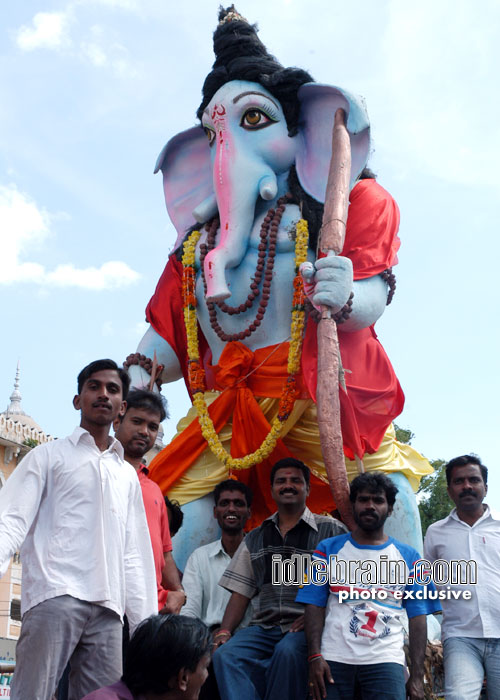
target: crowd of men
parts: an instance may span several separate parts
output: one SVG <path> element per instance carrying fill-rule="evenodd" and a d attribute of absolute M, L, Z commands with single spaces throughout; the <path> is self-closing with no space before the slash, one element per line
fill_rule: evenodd
<path fill-rule="evenodd" d="M 428 527 L 423 553 L 431 568 L 434 561 L 457 561 L 466 573 L 475 561 L 477 579 L 435 589 L 430 576 L 421 581 L 421 553 L 385 534 L 384 525 L 395 504 L 398 489 L 387 476 L 373 471 L 354 478 L 350 492 L 355 527 L 352 532 L 332 516 L 314 514 L 307 508 L 310 474 L 307 465 L 290 457 L 274 464 L 269 485 L 278 510 L 258 527 L 245 535 L 253 494 L 247 485 L 229 478 L 214 490 L 214 516 L 221 529 L 221 538 L 192 552 L 181 578 L 175 563 L 169 523 L 183 517 L 174 506 L 171 514 L 159 488 L 149 477 L 143 459 L 154 443 L 166 413 L 161 397 L 149 391 L 129 390 L 129 375 L 110 360 L 97 360 L 80 371 L 73 405 L 81 414 L 80 424 L 71 435 L 30 450 L 0 492 L 0 577 L 6 572 L 11 555 L 22 550 L 22 625 L 11 692 L 12 700 L 51 700 L 62 677 L 69 672 L 68 700 L 192 699 L 255 700 L 353 699 L 422 700 L 425 692 L 423 672 L 427 637 L 426 616 L 443 610 L 443 638 L 446 700 L 477 700 L 486 675 L 489 700 L 500 700 L 500 626 L 496 617 L 500 604 L 500 515 L 483 502 L 487 491 L 487 469 L 474 454 L 451 459 L 446 468 L 448 492 L 456 506 L 448 517 Z M 409 671 L 403 648 L 408 637 Z M 393 574 L 382 580 L 382 570 Z"/>

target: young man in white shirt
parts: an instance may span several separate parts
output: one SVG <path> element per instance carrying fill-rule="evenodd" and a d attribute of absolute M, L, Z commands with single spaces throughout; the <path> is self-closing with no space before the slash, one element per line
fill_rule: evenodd
<path fill-rule="evenodd" d="M 214 516 L 221 529 L 221 539 L 195 549 L 187 561 L 183 577 L 183 585 L 188 599 L 182 611 L 184 615 L 200 618 L 211 630 L 220 625 L 231 594 L 219 585 L 219 581 L 244 537 L 244 528 L 251 514 L 251 507 L 253 495 L 251 489 L 244 483 L 231 479 L 227 479 L 216 486 L 214 490 Z M 201 690 L 200 699 L 215 700 L 219 697 L 215 677 L 211 666 L 209 677 Z M 252 614 L 252 605 L 249 605 L 240 627 L 244 627 L 249 624 Z"/>
<path fill-rule="evenodd" d="M 16 652 L 17 662 L 11 692 L 12 700 L 50 700 L 69 660 L 71 664 L 69 700 L 78 700 L 88 692 L 119 679 L 122 665 L 122 618 L 126 611 L 132 631 L 142 619 L 156 612 L 156 586 L 152 552 L 139 483 L 133 467 L 124 461 L 121 444 L 109 435 L 110 425 L 124 407 L 129 384 L 128 375 L 111 360 L 98 360 L 85 367 L 78 376 L 78 393 L 73 400 L 74 408 L 81 411 L 81 422 L 72 435 L 37 447 L 26 456 L 0 491 L 0 576 L 5 573 L 11 556 L 20 548 L 23 567 L 22 590 L 22 629 Z"/>
<path fill-rule="evenodd" d="M 247 485 L 235 480 L 229 479 L 217 485 L 214 491 L 214 516 L 221 529 L 221 538 L 214 542 L 195 549 L 188 559 L 183 576 L 183 585 L 187 595 L 187 602 L 182 612 L 187 615 L 199 618 L 210 627 L 220 626 L 231 593 L 218 585 L 219 581 L 244 537 L 244 528 L 251 514 L 252 492 Z M 251 618 L 251 608 L 248 614 Z"/>
<path fill-rule="evenodd" d="M 445 694 L 447 700 L 478 700 L 485 674 L 487 679 L 487 691 L 489 700 L 500 700 L 500 626 L 498 620 L 500 605 L 500 512 L 491 510 L 483 501 L 487 492 L 487 469 L 476 455 L 464 455 L 453 459 L 446 465 L 446 474 L 449 496 L 456 506 L 447 517 L 429 526 L 424 543 L 424 555 L 431 563 L 440 560 L 460 562 L 458 571 L 461 575 L 463 583 L 451 587 L 458 597 L 452 596 L 442 601 L 443 613 L 442 637 L 443 641 L 445 677 Z"/>

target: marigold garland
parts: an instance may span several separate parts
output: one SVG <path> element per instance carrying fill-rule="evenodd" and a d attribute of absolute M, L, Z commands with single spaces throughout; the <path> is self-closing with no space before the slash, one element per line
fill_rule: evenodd
<path fill-rule="evenodd" d="M 292 304 L 291 336 L 289 347 L 287 368 L 288 376 L 282 390 L 277 415 L 272 422 L 270 431 L 259 448 L 252 453 L 242 458 L 234 458 L 225 450 L 210 418 L 204 396 L 205 386 L 205 373 L 200 361 L 199 351 L 195 285 L 196 281 L 195 258 L 196 247 L 201 235 L 201 231 L 193 231 L 184 244 L 182 260 L 183 268 L 182 290 L 184 319 L 187 337 L 188 365 L 188 377 L 193 399 L 193 403 L 197 411 L 202 434 L 213 454 L 229 469 L 247 469 L 261 462 L 272 454 L 281 433 L 282 427 L 292 411 L 298 394 L 296 376 L 300 369 L 302 343 L 305 319 L 305 297 L 302 279 L 299 270 L 301 264 L 307 260 L 308 242 L 308 222 L 302 219 L 296 224 L 294 290 Z"/>

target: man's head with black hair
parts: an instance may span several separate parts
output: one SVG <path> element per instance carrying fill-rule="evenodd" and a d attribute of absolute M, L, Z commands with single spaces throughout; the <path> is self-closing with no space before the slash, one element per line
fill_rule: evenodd
<path fill-rule="evenodd" d="M 237 536 L 242 536 L 246 524 L 251 514 L 250 508 L 252 503 L 253 497 L 251 489 L 244 483 L 231 479 L 227 479 L 217 485 L 214 490 L 214 508 L 213 513 L 223 533 L 223 541 L 225 535 Z"/>
<path fill-rule="evenodd" d="M 210 662 L 210 653 L 211 637 L 209 629 L 199 619 L 185 616 L 168 614 L 151 616 L 140 624 L 130 640 L 125 658 L 122 680 L 135 698 L 144 695 L 158 696 L 175 699 L 195 700 L 199 695 L 199 691 L 208 674 L 207 669 Z"/>
<path fill-rule="evenodd" d="M 114 423 L 115 436 L 121 443 L 124 449 L 125 457 L 137 470 L 141 465 L 143 457 L 154 446 L 159 430 L 161 421 L 167 416 L 161 397 L 153 392 L 142 390 L 133 390 L 128 394 L 126 410 L 124 414 L 117 417 Z"/>
<path fill-rule="evenodd" d="M 271 486 L 274 482 L 275 476 L 277 471 L 284 468 L 288 467 L 292 467 L 300 470 L 303 474 L 304 479 L 306 484 L 309 485 L 310 481 L 310 469 L 301 461 L 295 458 L 291 457 L 287 457 L 280 460 L 274 464 L 271 470 L 270 476 Z"/>
<path fill-rule="evenodd" d="M 97 372 L 104 370 L 115 370 L 119 376 L 122 386 L 122 399 L 126 400 L 130 385 L 130 378 L 126 370 L 118 366 L 112 359 L 101 359 L 92 362 L 83 368 L 80 372 L 77 379 L 77 391 L 79 396 L 85 383 L 91 376 Z"/>
<path fill-rule="evenodd" d="M 392 513 L 398 490 L 392 481 L 384 474 L 380 472 L 367 472 L 358 476 L 352 481 L 350 489 L 350 498 L 353 509 L 353 516 L 358 529 L 353 531 L 355 538 L 359 532 L 365 537 L 375 541 L 384 536 L 383 531 L 384 523 Z"/>
<path fill-rule="evenodd" d="M 184 517 L 184 514 L 178 501 L 176 500 L 171 500 L 165 495 L 164 499 L 167 509 L 169 524 L 170 533 L 172 537 L 178 532 L 182 525 Z"/>
<path fill-rule="evenodd" d="M 217 507 L 220 496 L 223 491 L 239 491 L 244 496 L 247 507 L 251 508 L 253 497 L 253 493 L 249 486 L 239 481 L 232 479 L 227 479 L 217 484 L 213 492 L 214 499 L 214 503 Z"/>
<path fill-rule="evenodd" d="M 477 455 L 470 454 L 460 456 L 450 460 L 446 466 L 446 475 L 449 497 L 455 504 L 459 517 L 472 525 L 484 513 L 485 505 L 482 505 L 488 490 L 487 482 L 488 470 Z"/>
<path fill-rule="evenodd" d="M 356 477 L 351 483 L 350 488 L 350 500 L 353 504 L 356 500 L 357 494 L 361 491 L 367 491 L 374 494 L 379 493 L 384 493 L 388 504 L 392 507 L 394 505 L 398 491 L 391 479 L 381 472 L 366 472 Z"/>
<path fill-rule="evenodd" d="M 137 389 L 133 388 L 127 396 L 127 411 L 131 409 L 143 409 L 152 412 L 157 412 L 159 416 L 159 421 L 162 422 L 169 417 L 164 399 L 158 394 L 151 391 Z"/>
<path fill-rule="evenodd" d="M 469 464 L 476 465 L 479 467 L 484 484 L 487 485 L 488 477 L 488 468 L 483 464 L 478 456 L 473 454 L 463 455 L 452 459 L 447 463 L 445 468 L 447 484 L 449 487 L 451 479 L 451 476 L 455 468 L 465 466 Z"/>
<path fill-rule="evenodd" d="M 101 449 L 107 444 L 109 428 L 118 415 L 125 411 L 125 399 L 129 390 L 130 379 L 126 371 L 110 359 L 103 359 L 92 362 L 82 369 L 78 376 L 77 382 L 78 392 L 73 399 L 73 407 L 81 413 L 80 426 L 89 432 Z"/>

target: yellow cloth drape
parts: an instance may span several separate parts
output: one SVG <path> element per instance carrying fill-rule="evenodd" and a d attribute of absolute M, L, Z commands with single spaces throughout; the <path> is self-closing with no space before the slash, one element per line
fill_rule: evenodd
<path fill-rule="evenodd" d="M 318 478 L 327 483 L 327 479 L 320 446 L 316 404 L 311 399 L 298 399 L 290 416 L 285 424 L 281 437 L 284 443 L 294 456 L 304 462 Z M 396 441 L 394 427 L 390 425 L 377 452 L 373 454 L 364 454 L 363 463 L 365 471 L 380 470 L 387 473 L 402 472 L 408 479 L 414 491 L 416 491 L 421 477 L 434 471 L 429 462 L 409 445 Z M 174 485 L 168 492 L 169 498 L 177 499 L 182 506 L 213 491 L 216 485 L 229 477 L 228 470 L 213 454 L 210 450 L 206 449 L 197 460 Z M 268 422 L 272 422 L 278 411 L 279 399 L 267 398 L 257 398 L 260 407 Z M 232 430 L 232 423 L 228 422 L 218 434 L 225 448 L 229 453 Z M 177 428 L 177 435 L 197 417 L 196 410 L 193 406 L 186 416 L 179 421 Z M 349 480 L 353 479 L 359 472 L 356 462 L 346 459 L 346 467 Z M 219 392 L 205 392 L 205 399 L 208 405 L 217 398 Z"/>

